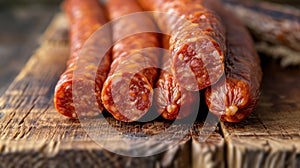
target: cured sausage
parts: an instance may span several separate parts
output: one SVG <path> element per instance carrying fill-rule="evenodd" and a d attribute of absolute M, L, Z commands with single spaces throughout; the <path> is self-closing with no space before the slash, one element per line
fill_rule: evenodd
<path fill-rule="evenodd" d="M 172 54 L 172 60 L 171 65 L 173 73 L 181 86 L 186 89 L 192 91 L 201 90 L 217 82 L 224 73 L 224 52 L 226 51 L 225 38 L 225 29 L 219 17 L 212 11 L 203 6 L 201 0 L 196 1 L 190 0 L 178 0 L 174 1 L 166 0 L 139 0 L 140 4 L 147 10 L 156 11 L 154 17 L 160 28 L 164 32 L 170 33 L 170 50 Z"/>
<path fill-rule="evenodd" d="M 159 78 L 156 84 L 155 95 L 154 99 L 156 106 L 157 110 L 162 117 L 168 120 L 182 119 L 190 115 L 194 110 L 193 110 L 195 102 L 199 99 L 197 92 L 188 91 L 180 86 L 178 82 L 173 75 L 171 71 L 171 60 L 170 53 L 166 52 L 163 56 L 161 69 Z M 165 49 L 169 50 L 169 36 L 163 36 L 162 44 Z"/>
<path fill-rule="evenodd" d="M 110 52 L 107 52 L 98 67 L 99 54 L 96 49 L 85 55 L 80 55 L 80 52 L 87 39 L 99 28 L 107 22 L 104 11 L 97 0 L 66 0 L 64 3 L 64 10 L 70 23 L 70 32 L 69 36 L 70 46 L 70 55 L 65 72 L 61 76 L 55 88 L 54 99 L 54 104 L 58 112 L 70 118 L 87 117 L 93 117 L 99 115 L 103 108 L 103 106 L 100 98 L 102 86 L 110 68 L 111 58 Z M 90 43 L 95 49 L 103 45 L 105 46 L 110 45 L 111 41 L 110 32 L 104 32 L 93 39 Z M 92 87 L 95 88 L 95 95 L 97 99 L 97 103 L 92 99 L 93 95 L 84 96 L 85 92 L 88 87 Z M 75 71 L 80 72 L 86 79 L 73 79 Z M 74 83 L 80 85 L 82 89 L 76 90 L 76 95 L 74 95 L 73 89 Z M 75 112 L 75 106 L 80 108 L 81 110 Z M 93 73 L 96 73 L 96 78 L 93 78 Z"/>
<path fill-rule="evenodd" d="M 232 122 L 239 122 L 249 116 L 256 106 L 260 95 L 260 86 L 262 78 L 262 72 L 259 57 L 257 53 L 253 42 L 249 33 L 240 21 L 231 12 L 224 9 L 220 4 L 216 3 L 218 1 L 206 1 L 209 2 L 208 6 L 217 12 L 221 17 L 226 27 L 227 33 L 227 52 L 225 58 L 225 74 L 221 80 L 216 84 L 207 89 L 205 93 L 206 102 L 210 111 L 218 116 L 220 116 L 223 121 Z"/>
<path fill-rule="evenodd" d="M 113 60 L 110 72 L 107 79 L 104 84 L 102 94 L 103 103 L 106 109 L 117 119 L 121 121 L 128 122 L 136 121 L 139 119 L 148 111 L 152 104 L 153 94 L 153 86 L 156 80 L 158 73 L 157 69 L 159 60 L 160 53 L 157 49 L 153 49 L 159 47 L 159 39 L 157 33 L 143 32 L 143 30 L 152 30 L 152 32 L 156 32 L 156 26 L 149 16 L 141 13 L 136 13 L 143 11 L 135 0 L 109 0 L 107 6 L 107 8 L 110 18 L 115 21 L 112 26 L 113 34 L 113 39 L 115 43 L 112 50 L 113 54 Z M 141 30 L 140 33 L 136 30 Z"/>

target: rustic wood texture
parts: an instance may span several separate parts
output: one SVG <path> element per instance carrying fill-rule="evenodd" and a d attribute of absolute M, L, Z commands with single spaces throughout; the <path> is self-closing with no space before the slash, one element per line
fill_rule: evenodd
<path fill-rule="evenodd" d="M 65 68 L 65 63 L 69 54 L 68 39 L 68 23 L 63 14 L 59 14 L 55 18 L 41 38 L 41 45 L 6 91 L 0 98 L 0 167 L 191 167 L 192 160 L 191 153 L 190 128 L 191 124 L 173 124 L 159 119 L 152 122 L 140 123 L 125 123 L 117 121 L 109 115 L 84 121 L 72 120 L 66 118 L 57 113 L 53 105 L 53 94 L 55 85 L 60 75 Z M 107 141 L 116 150 L 131 150 L 135 152 L 149 152 L 161 147 L 165 147 L 161 142 L 166 139 L 176 142 L 174 145 L 167 146 L 168 150 L 162 153 L 146 157 L 129 157 L 120 155 L 110 152 L 103 148 L 97 142 Z M 119 137 L 126 137 L 129 139 L 128 143 L 121 143 Z M 107 131 L 111 131 L 110 126 L 114 127 L 115 131 L 107 133 Z M 169 128 L 169 133 L 159 134 Z M 214 136 L 208 139 L 213 142 Z M 203 149 L 207 146 L 203 144 Z M 215 145 L 212 142 L 210 146 Z M 183 137 L 180 135 L 187 135 Z"/>
<path fill-rule="evenodd" d="M 44 7 L 28 6 L 22 8 L 18 7 L 12 8 L 7 8 L 0 10 L 0 60 L 0 96 L 1 96 L 23 67 L 32 54 L 34 50 L 38 47 L 39 42 L 39 38 L 50 21 L 57 9 L 57 7 L 50 6 Z"/>
<path fill-rule="evenodd" d="M 61 13 L 55 19 L 41 38 L 41 45 L 6 91 L 0 98 L 0 167 L 106 167 L 300 167 L 300 101 L 299 97 L 300 93 L 300 71 L 296 69 L 282 69 L 277 65 L 268 60 L 264 62 L 264 73 L 262 96 L 257 110 L 246 120 L 238 124 L 221 123 L 219 126 L 217 119 L 207 122 L 203 127 L 203 122 L 197 121 L 190 130 L 188 124 L 174 125 L 170 122 L 161 120 L 145 123 L 123 123 L 115 120 L 109 115 L 91 120 L 85 121 L 70 120 L 57 113 L 53 105 L 53 94 L 55 85 L 64 68 L 69 52 L 67 36 L 68 32 L 68 26 L 65 18 Z M 161 146 L 155 142 L 167 137 L 176 142 L 179 138 L 180 142 L 167 151 L 153 156 L 137 158 L 118 155 L 104 149 L 96 142 L 108 140 L 119 150 L 130 149 L 144 150 L 139 148 L 139 143 L 144 143 L 147 138 L 160 133 L 167 128 L 171 128 L 171 133 L 159 136 L 151 142 L 146 142 L 145 150 Z M 131 141 L 126 144 L 117 142 L 119 135 L 128 137 Z M 109 126 L 113 126 L 117 130 L 111 134 L 105 134 Z M 182 140 L 179 135 L 188 133 Z"/>
<path fill-rule="evenodd" d="M 222 168 L 226 166 L 225 155 L 225 142 L 222 136 L 219 132 L 220 132 L 219 126 L 217 125 L 218 121 L 206 121 L 206 126 L 203 126 L 203 123 L 195 123 L 192 135 L 192 161 L 193 159 L 192 167 L 195 168 Z"/>
<path fill-rule="evenodd" d="M 270 62 L 264 65 L 264 75 L 261 99 L 257 109 L 249 118 L 242 122 L 237 124 L 221 123 L 222 128 L 227 146 L 227 160 L 229 167 L 300 167 L 300 101 L 299 97 L 300 93 L 300 71 L 297 69 L 281 69 L 278 65 Z"/>

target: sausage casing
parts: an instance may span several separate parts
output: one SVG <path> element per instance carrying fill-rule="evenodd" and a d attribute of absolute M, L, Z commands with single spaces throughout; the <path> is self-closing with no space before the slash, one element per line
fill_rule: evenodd
<path fill-rule="evenodd" d="M 225 56 L 225 74 L 219 82 L 207 89 L 205 93 L 206 101 L 210 111 L 218 116 L 220 116 L 223 121 L 232 122 L 238 122 L 249 116 L 256 106 L 260 95 L 260 85 L 262 78 L 262 72 L 259 57 L 257 53 L 252 39 L 249 33 L 240 21 L 231 12 L 226 10 L 218 3 L 210 1 L 208 5 L 220 15 L 226 27 L 227 33 L 227 52 Z"/>
<path fill-rule="evenodd" d="M 54 104 L 58 112 L 70 118 L 87 117 L 93 117 L 99 115 L 103 109 L 103 106 L 100 98 L 102 86 L 110 68 L 111 58 L 109 51 L 105 54 L 99 66 L 98 63 L 100 54 L 96 51 L 90 51 L 84 55 L 80 55 L 81 50 L 87 40 L 93 33 L 107 22 L 104 11 L 97 0 L 66 0 L 64 3 L 64 10 L 70 23 L 70 32 L 69 36 L 70 46 L 70 54 L 66 70 L 61 76 L 55 88 L 54 99 Z M 94 48 L 110 45 L 111 41 L 110 32 L 105 32 L 100 35 L 89 42 Z M 85 94 L 85 89 L 90 87 L 95 88 L 95 97 L 97 98 L 97 102 L 93 101 L 93 95 L 84 96 Z M 84 89 L 77 89 L 75 95 L 73 94 L 74 82 Z M 85 79 L 74 78 L 74 73 L 75 71 L 81 73 L 77 75 L 85 76 Z M 81 109 L 75 111 L 75 106 Z M 94 78 L 92 74 L 96 73 L 96 77 Z"/>
<path fill-rule="evenodd" d="M 194 112 L 195 106 L 196 101 L 199 100 L 199 96 L 197 92 L 188 91 L 180 86 L 178 82 L 175 78 L 171 71 L 171 57 L 169 52 L 165 52 L 163 56 L 162 63 L 161 72 L 160 70 L 160 75 L 156 84 L 155 95 L 154 99 L 155 103 L 158 113 L 162 115 L 162 117 L 168 120 L 182 119 L 190 115 L 190 113 Z M 163 36 L 163 46 L 167 51 L 169 48 L 169 36 Z"/>
<path fill-rule="evenodd" d="M 150 17 L 144 14 L 135 14 L 135 13 L 143 11 L 135 0 L 109 0 L 107 6 L 108 12 L 112 20 L 116 19 L 112 26 L 113 32 L 113 38 L 115 42 L 114 46 L 112 50 L 113 54 L 113 61 L 110 72 L 106 81 L 105 81 L 102 93 L 102 98 L 105 108 L 117 119 L 121 121 L 128 122 L 136 121 L 144 115 L 149 109 L 152 104 L 153 94 L 153 86 L 158 74 L 157 68 L 160 54 L 158 50 L 154 49 L 159 47 L 159 39 L 157 34 L 155 33 L 156 27 Z M 139 29 L 143 30 L 147 29 L 153 32 L 134 32 Z M 122 17 L 129 14 L 134 14 L 126 17 Z"/>
<path fill-rule="evenodd" d="M 139 0 L 140 3 L 145 9 L 158 12 L 154 16 L 160 28 L 163 32 L 170 33 L 170 50 L 172 54 L 172 62 L 171 67 L 174 74 L 180 85 L 187 90 L 194 91 L 201 90 L 217 82 L 224 73 L 224 52 L 226 51 L 225 38 L 225 29 L 219 17 L 212 11 L 203 6 L 201 0 L 196 1 L 190 0 L 178 0 L 174 1 L 166 0 Z"/>

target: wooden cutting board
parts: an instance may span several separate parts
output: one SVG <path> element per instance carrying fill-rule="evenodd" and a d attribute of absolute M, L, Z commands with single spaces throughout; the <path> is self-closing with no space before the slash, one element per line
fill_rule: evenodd
<path fill-rule="evenodd" d="M 76 120 L 70 120 L 57 113 L 53 105 L 53 94 L 55 85 L 60 75 L 65 68 L 65 63 L 69 55 L 68 38 L 68 24 L 63 14 L 58 14 L 43 35 L 41 45 L 6 91 L 0 98 L 0 167 L 107 167 L 300 167 L 300 70 L 292 69 L 280 69 L 275 63 L 264 62 L 264 76 L 262 94 L 258 108 L 248 119 L 238 124 L 221 123 L 215 126 L 214 122 L 206 122 L 203 130 L 203 121 L 197 121 L 188 131 L 187 135 L 178 143 L 162 153 L 146 157 L 130 157 L 116 154 L 105 149 L 98 144 L 93 137 L 98 137 L 97 141 L 103 141 L 112 136 L 106 130 L 109 124 L 115 126 L 120 134 L 126 134 L 131 141 L 127 145 L 128 149 L 133 149 L 140 139 L 137 135 L 146 135 L 158 132 L 169 126 L 169 122 L 161 121 L 156 121 L 145 123 L 121 123 L 108 116 L 99 120 L 97 127 L 90 125 L 89 135 L 82 127 L 82 123 Z M 178 130 L 182 130 L 186 125 L 173 125 L 173 134 L 169 135 L 176 139 L 178 135 Z M 113 139 L 109 139 L 112 145 L 121 150 L 124 146 Z M 152 142 L 146 142 L 146 146 Z M 150 144 L 147 149 L 151 150 Z M 207 138 L 203 142 L 203 137 Z M 101 122 L 105 120 L 110 122 Z"/>

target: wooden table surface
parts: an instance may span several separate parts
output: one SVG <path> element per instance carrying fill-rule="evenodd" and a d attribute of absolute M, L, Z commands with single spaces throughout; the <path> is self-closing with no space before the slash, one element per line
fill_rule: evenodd
<path fill-rule="evenodd" d="M 56 112 L 53 106 L 53 96 L 54 88 L 59 76 L 64 69 L 69 50 L 67 39 L 68 26 L 64 14 L 57 14 L 58 8 L 32 8 L 24 8 L 1 11 L 0 22 L 6 24 L 0 24 L 0 78 L 0 167 L 121 167 L 300 167 L 300 69 L 281 69 L 276 62 L 264 58 L 263 65 L 264 75 L 261 99 L 257 108 L 253 114 L 243 122 L 237 124 L 221 123 L 215 127 L 208 122 L 207 130 L 203 130 L 203 121 L 197 121 L 184 139 L 167 151 L 156 155 L 145 157 L 131 157 L 119 155 L 108 151 L 97 144 L 83 128 L 79 121 L 66 119 Z M 105 119 L 115 126 L 119 126 L 119 133 L 125 133 L 133 137 L 132 144 L 135 144 L 137 135 L 148 135 L 149 129 L 142 124 L 137 130 L 135 123 L 127 124 L 116 121 L 110 117 Z M 95 127 L 90 127 L 93 134 L 98 135 L 99 140 L 105 140 L 105 124 L 100 124 Z M 151 131 L 160 131 L 163 121 L 145 123 L 151 126 Z M 111 143 L 121 149 L 120 145 L 112 139 Z M 201 141 L 207 131 L 208 140 Z M 174 125 L 175 129 L 185 125 Z"/>
<path fill-rule="evenodd" d="M 1 8 L 0 13 L 0 80 L 0 94 L 1 96 L 22 68 L 38 46 L 40 42 L 40 37 L 48 25 L 55 12 L 59 10 L 57 6 L 43 7 L 45 6 L 34 6 L 20 7 L 14 6 L 16 7 L 5 8 Z"/>

